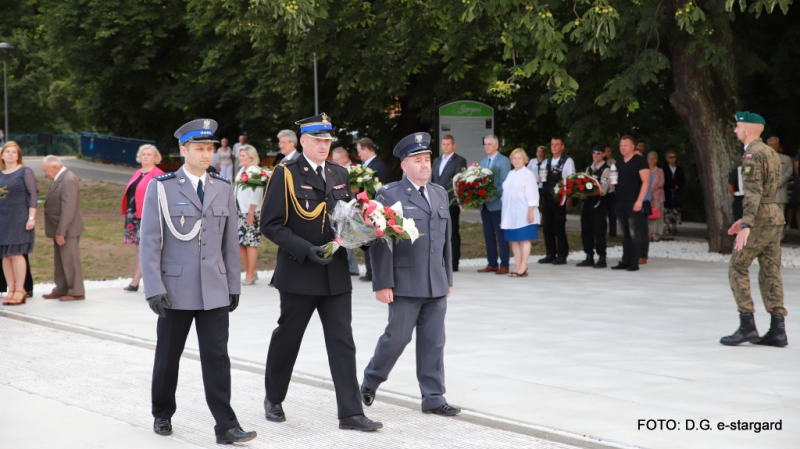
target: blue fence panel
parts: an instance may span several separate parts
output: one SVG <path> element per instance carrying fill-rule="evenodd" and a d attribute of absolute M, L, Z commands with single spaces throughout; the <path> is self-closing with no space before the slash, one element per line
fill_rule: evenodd
<path fill-rule="evenodd" d="M 75 156 L 80 154 L 80 142 L 79 135 L 75 134 L 11 134 L 9 139 L 18 143 L 22 151 L 23 156 L 44 156 L 49 154 L 61 156 Z"/>
<path fill-rule="evenodd" d="M 129 165 L 133 166 L 138 165 L 135 159 L 138 149 L 141 145 L 148 144 L 155 145 L 155 141 L 127 138 L 110 135 L 82 132 L 80 135 L 80 144 L 81 152 L 86 159 L 91 159 L 111 163 Z"/>

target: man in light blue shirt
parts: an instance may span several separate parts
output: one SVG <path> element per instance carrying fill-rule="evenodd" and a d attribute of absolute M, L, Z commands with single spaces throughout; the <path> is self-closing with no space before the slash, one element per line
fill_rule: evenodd
<path fill-rule="evenodd" d="M 488 199 L 480 208 L 487 253 L 488 265 L 484 268 L 477 271 L 481 273 L 494 272 L 499 275 L 508 274 L 509 270 L 509 246 L 500 227 L 501 217 L 503 183 L 511 169 L 511 164 L 507 157 L 499 153 L 499 141 L 496 135 L 489 135 L 483 138 L 483 144 L 487 157 L 481 160 L 480 166 L 491 169 L 494 173 L 492 183 L 497 192 L 495 196 Z M 498 249 L 499 251 L 499 264 L 498 261 Z"/>

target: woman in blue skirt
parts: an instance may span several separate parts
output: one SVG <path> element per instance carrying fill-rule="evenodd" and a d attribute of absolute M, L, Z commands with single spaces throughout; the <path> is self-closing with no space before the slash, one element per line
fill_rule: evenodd
<path fill-rule="evenodd" d="M 509 273 L 509 277 L 528 277 L 528 269 L 527 265 L 531 250 L 531 240 L 538 238 L 538 224 L 540 224 L 538 182 L 538 175 L 525 167 L 529 159 L 523 148 L 517 148 L 510 154 L 510 161 L 513 167 L 503 184 L 501 222 L 505 239 L 510 243 L 516 264 L 515 270 Z"/>

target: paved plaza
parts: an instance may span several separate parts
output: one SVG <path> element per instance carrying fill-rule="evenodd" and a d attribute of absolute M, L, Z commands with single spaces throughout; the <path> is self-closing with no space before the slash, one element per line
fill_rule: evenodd
<path fill-rule="evenodd" d="M 248 447 L 456 447 L 503 447 L 793 448 L 800 439 L 800 359 L 791 312 L 795 311 L 792 292 L 800 291 L 800 269 L 783 269 L 787 295 L 789 347 L 782 349 L 756 346 L 724 347 L 717 341 L 734 330 L 739 321 L 728 289 L 725 263 L 653 260 L 638 273 L 532 265 L 530 278 L 516 279 L 477 272 L 466 264 L 455 276 L 455 288 L 448 307 L 446 359 L 448 401 L 465 409 L 463 416 L 453 420 L 420 413 L 412 342 L 366 414 L 386 425 L 377 435 L 339 431 L 321 326 L 315 317 L 309 325 L 285 405 L 288 421 L 279 425 L 263 419 L 263 367 L 270 337 L 278 316 L 278 293 L 262 279 L 256 286 L 244 287 L 240 308 L 231 317 L 230 353 L 233 360 L 233 404 L 244 427 L 260 434 Z M 86 301 L 67 303 L 40 299 L 50 289 L 42 285 L 26 306 L 0 309 L 0 380 L 0 401 L 5 404 L 0 438 L 15 447 L 122 447 L 213 446 L 212 421 L 202 395 L 196 339 L 191 333 L 182 367 L 174 437 L 158 437 L 150 431 L 149 394 L 156 317 L 147 307 L 142 293 L 124 293 L 119 286 L 91 289 Z M 359 369 L 367 364 L 387 319 L 386 307 L 374 300 L 368 284 L 354 280 L 353 323 Z M 781 431 L 717 430 L 718 423 L 781 421 Z M 675 420 L 680 430 L 647 430 L 638 420 Z M 756 289 L 757 323 L 762 334 L 769 326 Z M 704 418 L 712 429 L 687 431 L 693 419 L 699 429 Z"/>

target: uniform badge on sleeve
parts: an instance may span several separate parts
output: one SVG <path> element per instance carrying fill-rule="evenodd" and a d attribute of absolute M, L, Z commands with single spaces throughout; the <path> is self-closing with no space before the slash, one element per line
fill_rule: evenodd
<path fill-rule="evenodd" d="M 752 166 L 745 166 L 744 169 L 743 174 L 746 175 L 750 175 L 752 171 Z"/>

